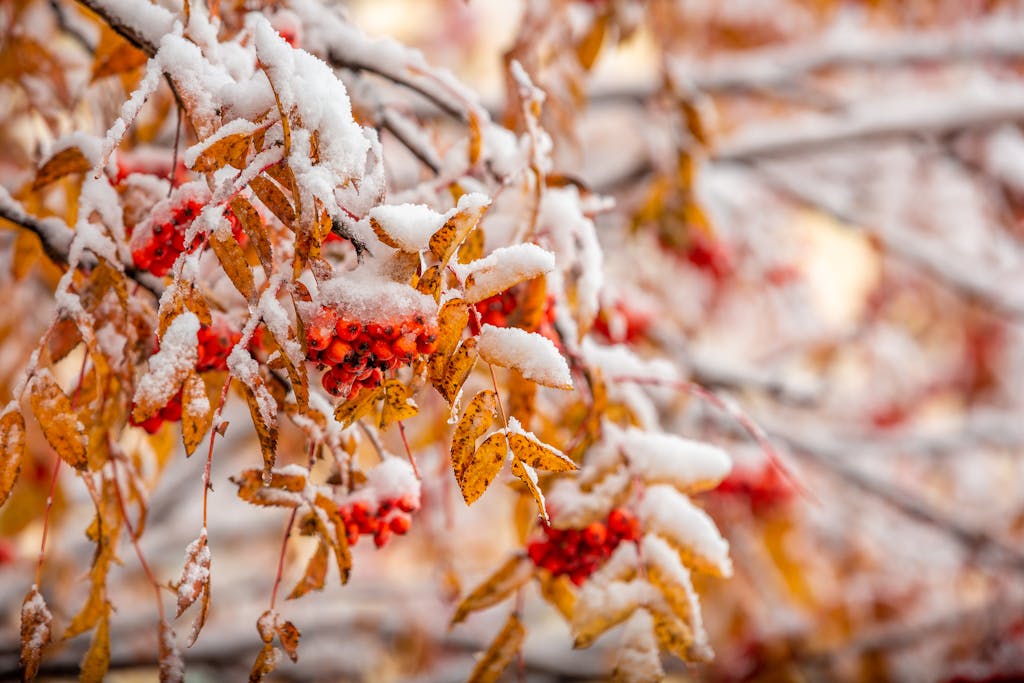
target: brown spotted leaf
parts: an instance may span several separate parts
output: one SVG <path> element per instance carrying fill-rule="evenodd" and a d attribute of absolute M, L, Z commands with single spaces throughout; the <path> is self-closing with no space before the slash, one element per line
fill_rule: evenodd
<path fill-rule="evenodd" d="M 209 236 L 209 244 L 220 262 L 224 271 L 234 286 L 248 302 L 252 302 L 255 295 L 255 284 L 253 274 L 244 252 L 236 239 L 229 234 L 222 237 L 216 231 Z"/>
<path fill-rule="evenodd" d="M 37 190 L 67 175 L 74 173 L 83 173 L 89 171 L 92 165 L 77 146 L 72 146 L 58 152 L 48 159 L 37 172 L 32 188 Z"/>
<path fill-rule="evenodd" d="M 102 683 L 108 671 L 110 662 L 110 636 L 109 629 L 110 605 L 106 602 L 104 612 L 96 627 L 90 646 L 84 657 L 81 666 L 80 679 L 81 683 Z"/>
<path fill-rule="evenodd" d="M 418 413 L 418 408 L 412 398 L 412 390 L 400 381 L 396 379 L 389 379 L 383 383 L 384 399 L 379 424 L 380 430 L 386 430 L 392 423 L 413 417 Z"/>
<path fill-rule="evenodd" d="M 521 648 L 526 634 L 525 629 L 519 619 L 514 612 L 509 617 L 505 625 L 479 660 L 468 678 L 469 683 L 495 683 Z"/>
<path fill-rule="evenodd" d="M 478 393 L 470 402 L 458 423 L 452 438 L 451 451 L 451 464 L 457 481 L 465 481 L 468 469 L 473 461 L 473 457 L 476 452 L 476 442 L 490 428 L 494 421 L 497 407 L 497 394 L 492 390 L 485 390 Z"/>
<path fill-rule="evenodd" d="M 257 656 L 249 675 L 249 683 L 258 683 L 263 681 L 264 677 L 275 670 L 279 652 L 271 643 L 265 643 Z"/>
<path fill-rule="evenodd" d="M 186 455 L 190 457 L 212 425 L 214 412 L 209 400 L 204 383 L 199 374 L 192 372 L 184 383 L 182 395 L 182 434 Z"/>
<path fill-rule="evenodd" d="M 470 204 L 466 208 L 459 210 L 438 230 L 431 237 L 429 241 L 429 248 L 442 266 L 446 265 L 454 252 L 462 243 L 479 222 L 488 206 Z"/>
<path fill-rule="evenodd" d="M 69 399 L 57 384 L 49 370 L 41 369 L 35 376 L 30 394 L 30 402 L 34 413 L 48 442 L 65 463 L 77 469 L 84 469 L 87 465 L 87 457 L 85 445 L 83 440 L 84 430 L 75 413 Z"/>
<path fill-rule="evenodd" d="M 249 201 L 240 195 L 236 195 L 230 202 L 231 211 L 238 219 L 245 233 L 255 250 L 260 263 L 268 277 L 273 269 L 273 257 L 272 248 L 266 233 L 267 228 L 259 214 Z"/>
<path fill-rule="evenodd" d="M 416 289 L 420 292 L 432 296 L 437 301 L 440 295 L 440 288 L 442 280 L 442 271 L 439 266 L 435 265 L 429 268 L 420 276 L 416 282 Z"/>
<path fill-rule="evenodd" d="M 298 657 L 297 650 L 301 634 L 298 628 L 291 622 L 286 620 L 278 621 L 276 628 L 276 633 L 283 649 L 293 663 L 298 661 Z"/>
<path fill-rule="evenodd" d="M 518 554 L 511 558 L 486 580 L 479 585 L 459 604 L 451 621 L 453 625 L 461 622 L 471 613 L 485 609 L 502 601 L 527 582 L 533 576 L 534 566 L 531 560 L 524 554 Z"/>
<path fill-rule="evenodd" d="M 473 368 L 478 357 L 476 338 L 470 337 L 463 341 L 450 358 L 441 379 L 435 386 L 444 398 L 450 403 L 454 403 L 462 387 Z"/>
<path fill-rule="evenodd" d="M 329 551 L 328 545 L 324 541 L 320 540 L 315 551 L 308 561 L 302 578 L 294 587 L 287 597 L 288 600 L 296 599 L 313 590 L 320 591 L 324 586 L 328 567 Z"/>
<path fill-rule="evenodd" d="M 521 480 L 526 486 L 535 500 L 539 509 L 540 515 L 545 523 L 549 522 L 544 496 L 539 487 L 537 473 L 532 467 L 524 463 L 517 457 L 513 459 L 511 470 L 512 474 Z"/>
<path fill-rule="evenodd" d="M 690 628 L 670 612 L 663 610 L 649 608 L 653 619 L 654 633 L 661 648 L 685 661 L 690 661 L 694 660 L 692 646 L 693 641 L 693 634 Z"/>
<path fill-rule="evenodd" d="M 250 183 L 250 187 L 257 196 L 270 211 L 287 227 L 291 228 L 295 222 L 296 211 L 279 186 L 269 179 L 262 176 L 256 176 Z"/>
<path fill-rule="evenodd" d="M 245 161 L 248 154 L 251 138 L 251 133 L 241 132 L 224 136 L 208 145 L 197 157 L 192 168 L 198 173 L 209 173 L 229 165 L 242 170 L 245 166 Z"/>
<path fill-rule="evenodd" d="M 531 434 L 511 433 L 509 437 L 510 446 L 514 454 L 526 464 L 534 468 L 557 472 L 563 472 L 577 469 L 577 465 L 560 451 L 551 446 L 540 441 Z"/>
<path fill-rule="evenodd" d="M 24 680 L 30 680 L 36 677 L 41 659 L 43 648 L 50 642 L 51 636 L 52 616 L 37 586 L 34 583 L 23 601 L 21 612 L 20 636 L 21 642 L 19 666 L 24 670 Z"/>
<path fill-rule="evenodd" d="M 462 471 L 462 476 L 456 479 L 467 505 L 474 503 L 485 491 L 500 471 L 508 453 L 508 445 L 503 432 L 496 432 L 487 438 L 473 454 Z"/>
<path fill-rule="evenodd" d="M 263 385 L 262 380 L 257 377 L 253 388 L 248 387 L 243 391 L 250 409 L 250 413 L 256 430 L 264 462 L 264 480 L 269 481 L 271 471 L 276 461 L 277 442 L 278 434 L 277 403 Z"/>
<path fill-rule="evenodd" d="M 25 451 L 25 426 L 24 417 L 17 410 L 10 410 L 0 418 L 0 505 L 6 502 L 18 477 Z"/>
<path fill-rule="evenodd" d="M 339 403 L 335 410 L 334 417 L 336 421 L 346 428 L 365 416 L 373 407 L 375 402 L 380 398 L 383 392 L 382 386 L 370 389 L 364 388 L 352 399 Z"/>
<path fill-rule="evenodd" d="M 229 479 L 238 487 L 238 497 L 251 504 L 261 506 L 286 507 L 297 507 L 302 501 L 301 493 L 306 489 L 307 477 L 294 471 L 284 472 L 275 470 L 270 473 L 269 483 L 266 481 L 262 469 L 250 468 Z"/>
<path fill-rule="evenodd" d="M 465 329 L 469 323 L 469 308 L 467 303 L 460 299 L 453 299 L 446 302 L 438 312 L 438 330 L 437 347 L 434 353 L 430 358 L 430 378 L 436 382 L 441 381 L 449 358 L 458 344 Z"/>

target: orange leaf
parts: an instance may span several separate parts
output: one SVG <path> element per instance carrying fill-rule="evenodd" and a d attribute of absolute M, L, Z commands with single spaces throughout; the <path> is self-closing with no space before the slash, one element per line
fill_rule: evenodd
<path fill-rule="evenodd" d="M 49 370 L 43 369 L 37 373 L 32 385 L 30 400 L 33 412 L 37 419 L 47 440 L 56 453 L 69 465 L 77 469 L 84 469 L 87 465 L 86 449 L 83 441 L 84 429 L 77 417 L 68 398 L 57 384 Z"/>
<path fill-rule="evenodd" d="M 487 438 L 475 452 L 466 465 L 457 481 L 467 505 L 471 505 L 481 496 L 500 471 L 508 453 L 508 445 L 503 432 L 496 432 Z"/>
<path fill-rule="evenodd" d="M 442 272 L 439 266 L 435 265 L 429 268 L 420 276 L 416 282 L 416 289 L 422 293 L 427 294 L 434 297 L 435 301 L 439 300 L 440 288 L 442 281 Z"/>
<path fill-rule="evenodd" d="M 24 670 L 24 680 L 30 680 L 36 677 L 42 655 L 42 649 L 50 642 L 51 634 L 52 616 L 37 586 L 33 584 L 22 603 L 20 633 L 21 645 L 19 665 Z"/>
<path fill-rule="evenodd" d="M 25 451 L 25 425 L 24 418 L 18 411 L 11 410 L 0 417 L 0 506 L 4 503 L 9 496 L 18 477 Z"/>
<path fill-rule="evenodd" d="M 472 206 L 457 212 L 438 230 L 432 235 L 429 241 L 429 247 L 431 251 L 440 262 L 442 266 L 446 265 L 453 253 L 462 243 L 479 222 L 488 206 Z"/>
<path fill-rule="evenodd" d="M 482 135 L 479 117 L 475 111 L 469 111 L 469 165 L 474 166 L 480 159 L 482 148 Z"/>
<path fill-rule="evenodd" d="M 230 202 L 231 210 L 241 223 L 243 230 L 253 246 L 266 275 L 269 276 L 273 269 L 273 260 L 272 249 L 266 234 L 266 226 L 256 210 L 246 198 L 236 195 Z"/>
<path fill-rule="evenodd" d="M 526 464 L 517 457 L 512 460 L 511 472 L 524 483 L 537 503 L 541 516 L 546 524 L 549 520 L 546 510 L 545 499 L 539 487 L 537 474 L 533 468 Z"/>
<path fill-rule="evenodd" d="M 211 173 L 229 164 L 234 167 L 240 169 L 245 168 L 245 161 L 248 155 L 251 138 L 251 132 L 241 132 L 224 136 L 208 145 L 198 156 L 193 164 L 192 169 L 200 173 Z"/>
<path fill-rule="evenodd" d="M 85 655 L 81 665 L 80 678 L 81 683 L 102 683 L 106 676 L 110 661 L 110 642 L 109 625 L 110 607 L 109 603 L 105 603 L 104 612 L 98 624 L 89 648 Z"/>
<path fill-rule="evenodd" d="M 239 475 L 231 477 L 230 481 L 239 487 L 238 494 L 239 498 L 251 504 L 261 506 L 295 507 L 301 503 L 301 496 L 291 494 L 300 494 L 306 487 L 307 479 L 305 475 L 272 471 L 268 482 L 266 482 L 262 470 L 251 468 L 242 471 Z"/>
<path fill-rule="evenodd" d="M 464 620 L 470 613 L 485 609 L 502 601 L 527 582 L 534 575 L 534 566 L 531 560 L 524 554 L 517 554 L 511 558 L 487 579 L 473 590 L 457 607 L 451 623 L 456 624 Z"/>
<path fill-rule="evenodd" d="M 95 81 L 108 76 L 124 74 L 133 70 L 145 64 L 148 58 L 146 54 L 125 40 L 117 38 L 117 43 L 109 50 L 98 48 L 93 66 L 91 80 Z"/>
<path fill-rule="evenodd" d="M 540 592 L 543 599 L 556 608 L 566 620 L 571 622 L 576 602 L 576 595 L 569 586 L 569 579 L 566 575 L 552 576 L 548 571 L 541 571 L 536 574 L 540 588 Z"/>
<path fill-rule="evenodd" d="M 512 612 L 503 628 L 496 637 L 487 650 L 478 661 L 468 680 L 471 683 L 495 683 L 520 649 L 525 638 L 525 629 L 516 614 Z"/>
<path fill-rule="evenodd" d="M 442 306 L 438 313 L 438 332 L 437 347 L 430 360 L 432 377 L 439 380 L 442 376 L 448 359 L 458 344 L 463 332 L 469 321 L 469 307 L 463 299 L 451 299 Z"/>
<path fill-rule="evenodd" d="M 287 597 L 288 600 L 296 599 L 313 590 L 320 591 L 324 586 L 328 567 L 329 549 L 324 541 L 320 540 L 315 551 L 307 563 L 303 577 L 294 587 Z"/>
<path fill-rule="evenodd" d="M 494 421 L 497 404 L 497 394 L 491 390 L 485 390 L 478 393 L 470 402 L 457 425 L 452 439 L 451 452 L 451 460 L 453 471 L 457 481 L 464 481 L 476 450 L 476 442 L 490 427 Z"/>
<path fill-rule="evenodd" d="M 383 383 L 384 397 L 379 424 L 380 430 L 385 430 L 395 422 L 415 416 L 418 412 L 418 408 L 412 398 L 412 392 L 410 388 L 397 379 L 389 379 Z"/>
<path fill-rule="evenodd" d="M 561 452 L 547 444 L 542 443 L 534 437 L 512 432 L 509 436 L 509 444 L 516 457 L 532 467 L 555 472 L 571 471 L 577 469 L 577 465 Z"/>
<path fill-rule="evenodd" d="M 32 186 L 32 190 L 37 190 L 44 186 L 72 173 L 83 173 L 89 171 L 92 165 L 77 146 L 72 146 L 58 152 L 48 159 L 37 172 Z"/>
<path fill-rule="evenodd" d="M 190 457 L 212 425 L 214 413 L 207 394 L 205 384 L 199 374 L 192 372 L 184 382 L 182 397 L 182 434 L 186 455 Z"/>
<path fill-rule="evenodd" d="M 239 243 L 230 235 L 222 237 L 215 232 L 209 236 L 209 243 L 221 264 L 225 273 L 239 292 L 247 301 L 252 302 L 255 295 L 255 283 L 251 268 Z"/>
<path fill-rule="evenodd" d="M 249 676 L 249 683 L 258 683 L 262 681 L 266 675 L 274 671 L 276 667 L 276 662 L 277 658 L 274 647 L 269 643 L 265 643 L 263 647 L 260 651 L 254 663 Z"/>
<path fill-rule="evenodd" d="M 576 55 L 579 62 L 585 71 L 589 71 L 595 63 L 604 43 L 607 26 L 611 13 L 605 12 L 595 17 L 594 22 L 587 33 L 576 47 Z"/>
<path fill-rule="evenodd" d="M 292 622 L 286 620 L 278 623 L 276 630 L 277 635 L 283 649 L 290 659 L 294 662 L 298 661 L 297 649 L 301 633 Z"/>
<path fill-rule="evenodd" d="M 465 339 L 452 355 L 445 369 L 442 379 L 434 385 L 449 403 L 454 403 L 462 387 L 476 363 L 478 355 L 476 338 Z"/>
<path fill-rule="evenodd" d="M 280 187 L 272 181 L 262 176 L 257 176 L 250 181 L 250 187 L 268 209 L 287 227 L 291 228 L 295 222 L 296 212 Z"/>

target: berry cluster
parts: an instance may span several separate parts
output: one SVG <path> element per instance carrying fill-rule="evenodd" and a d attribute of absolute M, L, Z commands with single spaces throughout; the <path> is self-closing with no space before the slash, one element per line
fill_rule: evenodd
<path fill-rule="evenodd" d="M 631 344 L 642 338 L 647 332 L 654 318 L 650 311 L 631 306 L 624 299 L 618 299 L 612 305 L 603 307 L 599 312 L 594 324 L 594 330 L 610 342 L 618 344 Z"/>
<path fill-rule="evenodd" d="M 735 465 L 728 476 L 710 493 L 712 497 L 721 500 L 733 500 L 749 504 L 751 511 L 755 514 L 766 513 L 783 505 L 792 500 L 796 492 L 792 484 L 788 482 L 777 466 L 768 461 L 758 466 L 749 466 Z"/>
<path fill-rule="evenodd" d="M 424 316 L 416 315 L 409 319 L 367 323 L 348 318 L 331 308 L 324 308 L 319 311 L 306 329 L 307 359 L 330 369 L 323 375 L 322 384 L 331 395 L 352 398 L 363 388 L 372 388 L 380 385 L 384 373 L 401 365 L 410 364 L 417 355 L 429 355 L 436 350 L 438 331 L 436 325 L 429 324 Z"/>
<path fill-rule="evenodd" d="M 513 316 L 520 302 L 514 289 L 509 289 L 494 295 L 475 304 L 477 316 L 470 318 L 470 330 L 474 335 L 479 334 L 481 326 L 488 324 L 498 327 L 506 327 L 513 325 L 524 327 L 524 325 L 514 323 Z M 555 298 L 548 296 L 543 317 L 535 330 L 531 330 L 551 339 L 557 345 L 561 343 L 554 326 L 555 314 Z"/>
<path fill-rule="evenodd" d="M 235 330 L 222 318 L 215 318 L 211 325 L 201 325 L 197 335 L 198 340 L 196 370 L 202 372 L 227 369 L 227 358 L 235 344 L 241 339 L 241 333 Z M 156 433 L 162 426 L 164 422 L 176 422 L 180 420 L 182 411 L 181 394 L 180 389 L 157 414 L 141 422 L 130 419 L 130 425 L 141 427 L 150 434 Z M 155 352 L 159 350 L 159 340 L 157 340 Z"/>
<path fill-rule="evenodd" d="M 411 513 L 417 509 L 418 505 L 412 497 L 405 496 L 397 499 L 385 499 L 374 512 L 366 501 L 357 501 L 339 508 L 339 513 L 345 523 L 348 545 L 356 545 L 360 535 L 372 535 L 376 547 L 380 548 L 387 544 L 393 534 L 400 535 L 407 533 L 411 525 Z"/>
<path fill-rule="evenodd" d="M 548 526 L 544 527 L 545 538 L 531 542 L 526 549 L 534 564 L 545 569 L 555 576 L 567 575 L 574 584 L 579 586 L 610 557 L 621 541 L 636 541 L 640 536 L 638 521 L 629 511 L 621 508 L 611 510 L 605 522 L 595 521 L 583 529 L 558 529 Z"/>
<path fill-rule="evenodd" d="M 161 221 L 154 222 L 144 241 L 133 249 L 132 257 L 137 267 L 162 277 L 168 273 L 180 254 L 186 250 L 185 239 L 186 232 L 205 204 L 194 196 L 186 199 L 171 209 L 169 217 Z M 243 231 L 238 219 L 229 210 L 224 213 L 231 225 L 232 233 L 237 241 L 242 239 Z M 197 236 L 187 247 L 188 252 L 199 248 L 203 238 Z"/>

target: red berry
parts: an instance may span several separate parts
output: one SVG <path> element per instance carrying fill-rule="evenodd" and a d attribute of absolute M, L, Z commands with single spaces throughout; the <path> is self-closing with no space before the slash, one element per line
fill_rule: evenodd
<path fill-rule="evenodd" d="M 153 435 L 160 430 L 164 422 L 163 418 L 158 414 L 138 424 L 148 433 Z"/>
<path fill-rule="evenodd" d="M 407 334 L 394 341 L 392 347 L 395 356 L 405 362 L 411 361 L 415 356 L 418 349 L 416 339 L 411 334 Z"/>
<path fill-rule="evenodd" d="M 358 337 L 361 331 L 362 327 L 358 322 L 341 318 L 337 321 L 335 330 L 338 338 L 344 341 L 353 341 Z"/>
<path fill-rule="evenodd" d="M 570 580 L 573 584 L 577 586 L 581 586 L 585 582 L 589 576 L 589 572 L 583 569 L 575 569 L 570 572 Z"/>
<path fill-rule="evenodd" d="M 390 360 L 394 355 L 390 342 L 387 339 L 379 338 L 371 344 L 371 352 L 377 359 L 385 361 Z"/>
<path fill-rule="evenodd" d="M 386 525 L 379 526 L 374 534 L 374 542 L 377 548 L 380 548 L 387 544 L 390 539 L 392 532 L 391 528 Z"/>
<path fill-rule="evenodd" d="M 411 512 L 419 508 L 413 496 L 404 496 L 398 499 L 397 503 L 397 507 L 404 512 Z"/>
<path fill-rule="evenodd" d="M 331 365 L 341 365 L 352 351 L 352 347 L 348 343 L 336 338 L 328 344 L 328 345 L 323 351 L 320 356 L 323 361 Z"/>
<path fill-rule="evenodd" d="M 534 541 L 528 545 L 527 552 L 532 562 L 538 566 L 542 566 L 545 559 L 548 553 L 549 547 L 549 543 L 542 541 Z"/>
<path fill-rule="evenodd" d="M 605 543 L 608 537 L 607 530 L 604 524 L 600 522 L 594 522 L 587 526 L 583 533 L 586 544 L 594 548 L 602 547 Z"/>
<path fill-rule="evenodd" d="M 391 518 L 388 525 L 392 533 L 399 535 L 403 535 L 408 532 L 411 526 L 411 518 L 405 514 L 397 514 Z"/>

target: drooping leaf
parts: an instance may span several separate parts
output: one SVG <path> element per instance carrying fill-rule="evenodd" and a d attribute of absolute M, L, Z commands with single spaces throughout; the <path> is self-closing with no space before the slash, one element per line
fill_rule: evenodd
<path fill-rule="evenodd" d="M 485 609 L 502 601 L 508 597 L 517 589 L 529 581 L 534 572 L 534 566 L 531 560 L 524 554 L 517 554 L 511 558 L 487 579 L 475 588 L 457 607 L 451 623 L 456 624 L 461 622 L 471 613 Z"/>
<path fill-rule="evenodd" d="M 50 157 L 38 170 L 32 186 L 33 190 L 37 190 L 67 175 L 74 173 L 85 173 L 93 166 L 76 145 L 64 149 Z"/>
<path fill-rule="evenodd" d="M 485 491 L 500 471 L 508 453 L 508 446 L 503 432 L 496 432 L 490 436 L 477 448 L 457 479 L 460 489 L 468 506 L 474 503 Z"/>
<path fill-rule="evenodd" d="M 519 618 L 513 613 L 509 617 L 502 629 L 477 663 L 468 679 L 469 683 L 495 683 L 521 648 L 526 632 Z"/>
<path fill-rule="evenodd" d="M 481 124 L 479 115 L 474 111 L 469 111 L 469 164 L 471 167 L 476 165 L 480 158 L 483 144 Z"/>
<path fill-rule="evenodd" d="M 190 456 L 195 450 L 212 425 L 214 413 L 206 391 L 205 384 L 199 374 L 192 372 L 184 383 L 182 395 L 182 433 L 186 456 Z"/>
<path fill-rule="evenodd" d="M 246 235 L 253 246 L 264 271 L 265 275 L 269 276 L 273 269 L 273 259 L 272 248 L 266 234 L 266 227 L 256 210 L 248 200 L 237 194 L 230 202 L 231 211 L 238 219 Z"/>
<path fill-rule="evenodd" d="M 429 268 L 420 276 L 416 282 L 416 289 L 420 292 L 432 296 L 437 301 L 440 295 L 440 288 L 442 281 L 443 271 L 436 265 Z"/>
<path fill-rule="evenodd" d="M 458 211 L 438 230 L 431 237 L 429 241 L 429 248 L 442 266 L 446 265 L 454 252 L 477 225 L 487 208 L 487 204 L 477 204 L 469 203 L 466 207 Z"/>
<path fill-rule="evenodd" d="M 497 394 L 492 390 L 485 390 L 478 393 L 470 402 L 459 421 L 453 434 L 450 454 L 453 471 L 457 481 L 464 481 L 476 450 L 476 442 L 491 426 L 495 418 L 497 403 Z"/>
<path fill-rule="evenodd" d="M 438 313 L 438 330 L 437 347 L 431 358 L 431 375 L 436 378 L 441 376 L 448 360 L 458 344 L 462 334 L 469 322 L 469 307 L 463 299 L 451 299 L 442 306 Z"/>
<path fill-rule="evenodd" d="M 276 461 L 278 429 L 277 412 L 277 404 L 264 386 L 261 379 L 257 376 L 255 386 L 246 388 L 243 392 L 246 398 L 257 434 L 260 445 L 264 463 L 264 481 L 268 483 L 271 471 Z"/>
<path fill-rule="evenodd" d="M 65 463 L 76 469 L 84 469 L 87 465 L 86 447 L 83 440 L 84 430 L 75 413 L 69 399 L 57 384 L 49 370 L 39 370 L 33 381 L 30 397 L 32 409 L 48 442 Z"/>
<path fill-rule="evenodd" d="M 381 396 L 383 392 L 383 387 L 364 388 L 352 399 L 339 403 L 335 410 L 334 416 L 335 420 L 347 428 L 367 414 L 373 407 L 375 403 Z"/>
<path fill-rule="evenodd" d="M 540 589 L 541 597 L 557 609 L 568 622 L 572 620 L 577 597 L 569 586 L 569 579 L 566 575 L 552 576 L 548 571 L 541 571 L 536 574 Z"/>
<path fill-rule="evenodd" d="M 210 592 L 210 575 L 211 559 L 205 527 L 197 539 L 188 545 L 182 573 L 177 586 L 177 618 L 200 598 L 200 610 L 193 623 L 188 646 L 194 644 L 205 622 L 209 606 Z"/>
<path fill-rule="evenodd" d="M 383 383 L 384 399 L 379 424 L 380 430 L 386 430 L 392 423 L 413 417 L 418 413 L 418 408 L 412 398 L 412 392 L 410 388 L 397 379 L 389 379 Z"/>
<path fill-rule="evenodd" d="M 307 483 L 307 477 L 295 471 L 282 472 L 277 470 L 271 471 L 269 481 L 267 481 L 262 470 L 250 467 L 229 479 L 238 487 L 238 497 L 251 504 L 261 506 L 286 507 L 297 507 L 302 501 L 300 494 L 304 491 Z"/>
<path fill-rule="evenodd" d="M 291 228 L 295 222 L 296 211 L 279 186 L 269 179 L 262 176 L 256 176 L 250 183 L 250 187 L 268 209 L 287 227 Z"/>
<path fill-rule="evenodd" d="M 21 644 L 19 660 L 19 666 L 24 670 L 24 680 L 30 680 L 36 677 L 41 659 L 43 648 L 50 642 L 51 636 L 52 616 L 37 586 L 33 584 L 23 601 L 21 612 L 20 635 Z"/>
<path fill-rule="evenodd" d="M 350 575 L 352 563 L 351 553 L 348 543 L 345 523 L 340 514 L 336 503 L 328 497 L 318 493 L 314 503 L 316 508 L 325 515 L 334 527 L 334 534 L 330 534 L 329 530 L 317 517 L 317 527 L 322 539 L 330 548 L 333 552 L 339 573 L 339 577 L 342 584 L 347 583 Z"/>
<path fill-rule="evenodd" d="M 292 662 L 297 662 L 298 658 L 297 650 L 301 634 L 298 628 L 292 622 L 285 620 L 280 620 L 277 625 L 276 632 L 281 646 Z"/>
<path fill-rule="evenodd" d="M 103 614 L 98 623 L 89 648 L 85 655 L 81 665 L 80 679 L 81 683 L 102 683 L 106 676 L 110 662 L 110 635 L 109 630 L 110 604 L 106 603 Z"/>
<path fill-rule="evenodd" d="M 320 591 L 325 583 L 328 565 L 329 551 L 328 545 L 320 539 L 313 554 L 307 563 L 303 576 L 294 587 L 287 597 L 288 600 L 296 599 L 313 590 Z"/>
<path fill-rule="evenodd" d="M 441 379 L 435 386 L 444 398 L 450 403 L 454 403 L 462 387 L 475 365 L 478 355 L 476 338 L 471 337 L 464 340 L 451 356 Z"/>
<path fill-rule="evenodd" d="M 251 268 L 239 243 L 231 236 L 222 237 L 215 231 L 209 237 L 209 244 L 220 262 L 225 273 L 238 291 L 247 301 L 252 302 L 255 295 L 255 283 Z"/>
<path fill-rule="evenodd" d="M 537 473 L 532 467 L 524 463 L 517 457 L 512 460 L 511 470 L 512 474 L 518 478 L 524 483 L 536 502 L 541 516 L 545 524 L 549 522 L 544 495 L 539 486 Z"/>
<path fill-rule="evenodd" d="M 159 630 L 159 646 L 158 651 L 159 683 L 184 683 L 184 663 L 177 645 L 175 632 L 166 620 L 161 619 Z"/>
<path fill-rule="evenodd" d="M 23 415 L 16 410 L 10 410 L 0 417 L 0 505 L 6 502 L 18 477 L 25 451 L 25 424 Z"/>
<path fill-rule="evenodd" d="M 265 643 L 258 654 L 249 675 L 249 683 L 260 683 L 266 675 L 273 672 L 276 668 L 279 651 L 271 643 Z"/>
<path fill-rule="evenodd" d="M 585 71 L 590 71 L 597 59 L 603 46 L 608 22 L 611 17 L 611 12 L 601 12 L 594 17 L 594 22 L 576 47 L 576 55 L 579 62 Z"/>

